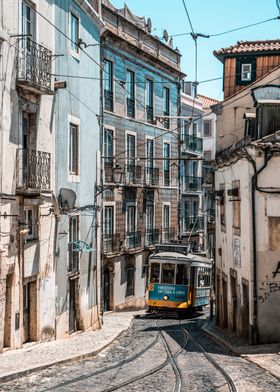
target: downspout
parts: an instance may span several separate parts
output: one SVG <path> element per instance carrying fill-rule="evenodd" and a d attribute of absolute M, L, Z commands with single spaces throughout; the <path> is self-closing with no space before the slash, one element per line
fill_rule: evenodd
<path fill-rule="evenodd" d="M 179 132 L 178 153 L 178 189 L 177 193 L 178 197 L 178 207 L 177 211 L 178 227 L 178 239 L 180 240 L 182 239 L 181 220 L 181 191 L 181 129 L 182 125 L 179 117 L 178 121 L 177 126 L 179 126 Z M 181 115 L 181 86 L 180 79 L 177 86 L 178 92 L 178 99 L 177 108 L 178 116 L 180 117 Z"/>
<path fill-rule="evenodd" d="M 257 170 L 255 161 L 250 159 L 254 169 L 254 174 L 252 177 L 252 188 L 251 192 L 252 202 L 252 223 L 253 245 L 253 330 L 252 343 L 256 345 L 259 341 L 258 322 L 258 312 L 257 289 L 257 248 L 256 250 L 257 245 L 256 224 L 256 203 L 255 196 L 258 189 L 257 180 L 260 173 L 266 168 L 269 161 L 272 157 L 272 155 L 268 155 L 268 150 L 265 150 L 265 160 L 263 165 Z"/>

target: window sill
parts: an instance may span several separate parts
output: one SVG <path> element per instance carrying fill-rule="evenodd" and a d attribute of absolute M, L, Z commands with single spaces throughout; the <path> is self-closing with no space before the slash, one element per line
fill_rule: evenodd
<path fill-rule="evenodd" d="M 76 183 L 80 183 L 80 175 L 76 174 L 68 173 L 68 182 Z"/>
<path fill-rule="evenodd" d="M 80 61 L 80 53 L 75 51 L 71 48 L 69 46 L 68 50 L 68 54 L 75 58 L 76 60 Z"/>

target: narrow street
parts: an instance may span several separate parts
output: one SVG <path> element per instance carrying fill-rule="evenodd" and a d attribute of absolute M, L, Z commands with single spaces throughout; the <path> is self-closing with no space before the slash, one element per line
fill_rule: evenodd
<path fill-rule="evenodd" d="M 232 391 L 253 392 L 262 391 L 271 392 L 280 391 L 279 381 L 268 373 L 249 362 L 228 352 L 209 338 L 200 330 L 206 319 L 206 313 L 199 312 L 180 320 L 172 315 L 144 315 L 134 319 L 131 328 L 105 350 L 95 357 L 70 363 L 71 364 L 53 366 L 45 370 L 34 373 L 16 380 L 1 384 L 0 391 L 7 391 L 82 391 L 106 392 L 113 391 L 183 391 Z M 216 366 L 199 350 L 197 344 L 201 345 L 215 362 Z M 231 378 L 232 384 L 227 383 Z"/>

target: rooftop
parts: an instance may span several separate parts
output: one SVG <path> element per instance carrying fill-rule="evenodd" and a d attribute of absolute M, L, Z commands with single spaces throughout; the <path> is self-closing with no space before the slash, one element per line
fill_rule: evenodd
<path fill-rule="evenodd" d="M 221 101 L 219 101 L 210 97 L 204 95 L 198 94 L 197 97 L 203 104 L 203 109 L 210 109 L 210 106 L 213 105 L 217 104 Z"/>
<path fill-rule="evenodd" d="M 280 39 L 274 40 L 251 41 L 238 41 L 236 44 L 226 48 L 222 48 L 219 50 L 212 52 L 219 60 L 223 62 L 223 58 L 228 55 L 238 54 L 251 53 L 257 53 L 255 54 L 266 52 L 280 52 Z"/>

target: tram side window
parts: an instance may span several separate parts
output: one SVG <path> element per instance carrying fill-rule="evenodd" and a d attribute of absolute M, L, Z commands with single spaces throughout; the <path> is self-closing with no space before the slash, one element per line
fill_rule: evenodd
<path fill-rule="evenodd" d="M 158 263 L 152 263 L 151 265 L 150 282 L 153 283 L 159 283 L 160 271 L 160 264 Z"/>
<path fill-rule="evenodd" d="M 176 280 L 176 284 L 183 285 L 188 285 L 188 266 L 183 264 L 177 264 Z"/>
<path fill-rule="evenodd" d="M 170 263 L 165 263 L 163 264 L 162 265 L 162 282 L 160 283 L 170 284 L 174 284 L 175 272 L 175 265 Z"/>
<path fill-rule="evenodd" d="M 210 287 L 211 281 L 211 269 L 202 267 L 198 269 L 198 281 L 197 286 L 200 287 Z"/>

